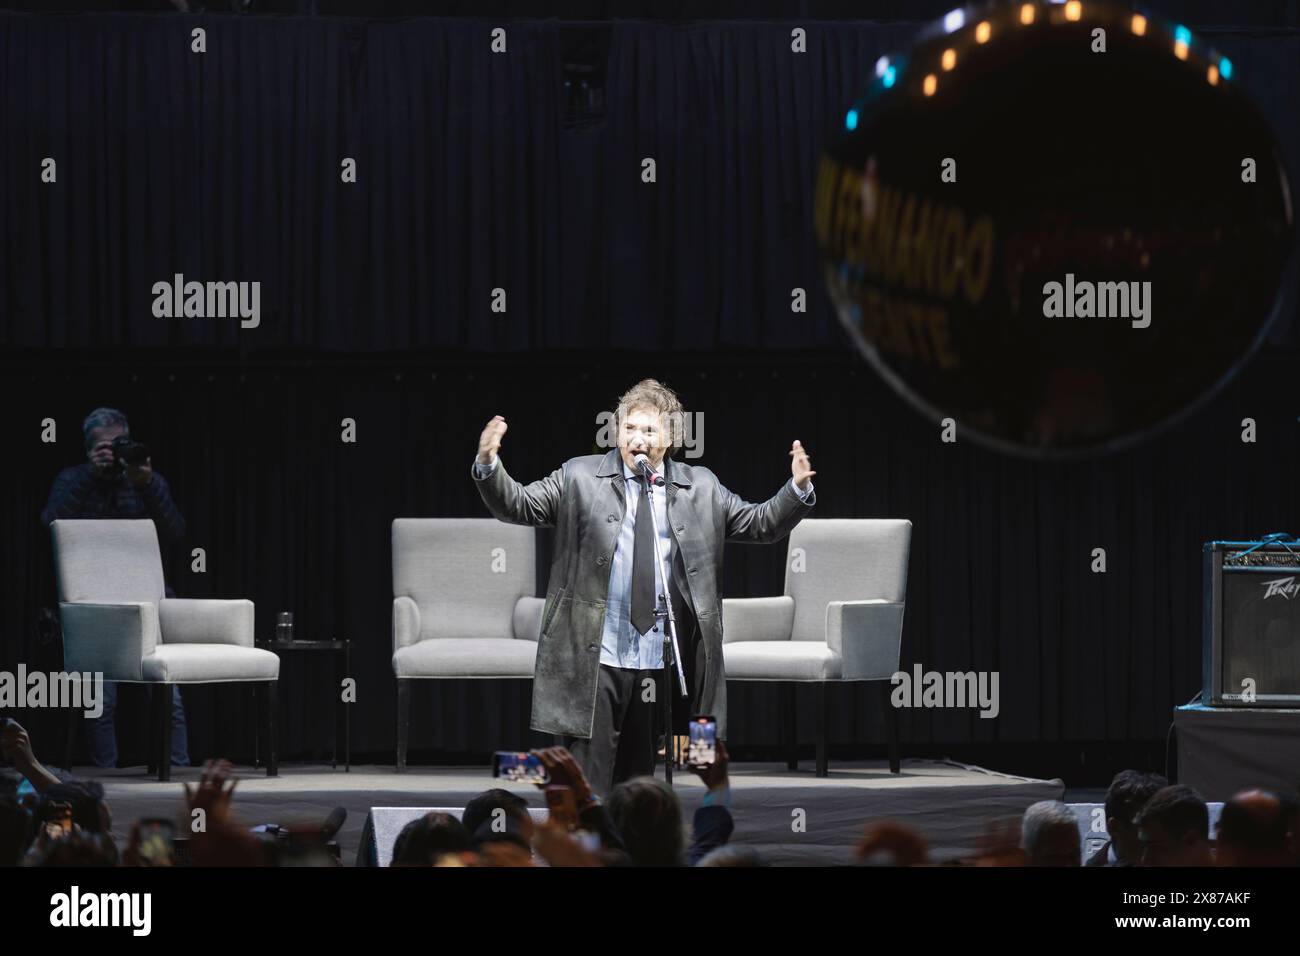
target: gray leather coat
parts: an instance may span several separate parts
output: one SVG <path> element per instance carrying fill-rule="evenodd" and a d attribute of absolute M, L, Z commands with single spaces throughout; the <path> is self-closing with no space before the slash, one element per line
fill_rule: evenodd
<path fill-rule="evenodd" d="M 510 477 L 501 458 L 488 478 L 473 478 L 489 511 L 502 522 L 556 528 L 551 570 L 536 661 L 531 718 L 534 731 L 589 738 L 593 727 L 601 642 L 613 553 L 626 506 L 621 456 L 616 448 L 603 455 L 573 457 L 545 478 L 523 485 Z M 665 459 L 666 508 L 673 545 L 673 582 L 682 581 L 701 636 L 692 687 L 693 710 L 715 716 L 720 737 L 726 739 L 726 700 L 723 655 L 721 588 L 725 541 L 768 543 L 782 540 L 815 505 L 815 491 L 804 501 L 794 492 L 788 476 L 777 494 L 763 503 L 748 503 L 727 489 L 709 468 Z"/>

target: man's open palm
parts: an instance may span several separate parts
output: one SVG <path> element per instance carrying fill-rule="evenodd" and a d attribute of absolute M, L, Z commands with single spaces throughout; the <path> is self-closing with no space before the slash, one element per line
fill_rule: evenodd
<path fill-rule="evenodd" d="M 488 422 L 481 434 L 477 459 L 479 463 L 486 465 L 491 463 L 498 455 L 502 439 L 508 428 L 507 424 L 502 416 L 496 415 Z"/>
<path fill-rule="evenodd" d="M 802 490 L 806 490 L 809 479 L 817 473 L 812 469 L 809 456 L 797 438 L 792 444 L 790 453 L 792 460 L 792 474 L 796 485 Z"/>

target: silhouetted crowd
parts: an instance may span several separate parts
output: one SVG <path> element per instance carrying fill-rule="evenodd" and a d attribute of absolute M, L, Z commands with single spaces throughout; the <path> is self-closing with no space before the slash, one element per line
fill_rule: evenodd
<path fill-rule="evenodd" d="M 522 795 L 505 789 L 490 789 L 472 798 L 459 814 L 433 811 L 405 825 L 392 847 L 392 866 L 762 866 L 767 862 L 755 848 L 729 843 L 734 830 L 726 748 L 720 744 L 715 764 L 694 770 L 708 788 L 687 829 L 679 796 L 661 779 L 640 776 L 617 785 L 604 802 L 593 793 L 573 755 L 559 747 L 535 751 L 549 773 L 548 814 L 535 822 Z M 1042 801 L 1027 807 L 1021 819 L 990 823 L 978 848 L 965 858 L 936 860 L 919 830 L 891 820 L 868 823 L 854 851 L 857 863 L 866 865 L 1087 866 L 1300 866 L 1300 801 L 1295 794 L 1250 789 L 1224 803 L 1212 838 L 1207 803 L 1190 786 L 1170 785 L 1159 775 L 1123 770 L 1111 783 L 1105 801 L 1107 842 L 1083 860 L 1081 829 L 1073 809 L 1061 801 Z M 26 730 L 9 720 L 0 739 L 7 768 L 0 770 L 0 866 L 214 866 L 341 865 L 334 837 L 345 815 L 341 809 L 321 823 L 284 827 L 240 823 L 231 810 L 237 782 L 227 761 L 208 761 L 196 786 L 184 785 L 184 832 L 173 831 L 174 822 L 144 819 L 133 824 L 127 846 L 120 850 L 112 835 L 112 817 L 101 783 L 60 779 L 37 760 Z"/>

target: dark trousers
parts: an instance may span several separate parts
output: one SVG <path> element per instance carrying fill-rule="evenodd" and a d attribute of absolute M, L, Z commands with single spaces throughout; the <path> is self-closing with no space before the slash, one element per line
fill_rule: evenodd
<path fill-rule="evenodd" d="M 618 668 L 602 664 L 599 668 L 592 737 L 561 736 L 559 742 L 573 753 L 594 791 L 603 798 L 620 782 L 640 775 L 654 775 L 662 723 L 663 670 L 639 670 Z M 673 579 L 673 603 L 688 690 L 693 693 L 697 669 L 701 667 L 703 649 L 693 611 L 676 586 L 684 572 L 678 570 Z M 675 694 L 672 704 L 674 730 L 679 735 L 686 735 L 690 714 L 694 712 L 690 701 L 681 697 L 678 681 L 674 678 L 670 681 Z M 679 557 L 675 567 L 682 568 Z M 653 684 L 653 692 L 646 690 Z"/>
<path fill-rule="evenodd" d="M 603 798 L 618 783 L 636 776 L 653 775 L 656 762 L 659 671 L 618 668 L 602 664 L 599 669 L 593 729 L 591 738 L 563 736 L 561 740 L 577 760 L 594 792 Z"/>
<path fill-rule="evenodd" d="M 118 696 L 118 683 L 114 681 L 103 681 L 103 713 L 97 718 L 86 717 L 86 737 L 91 764 L 97 767 L 108 768 L 116 767 L 118 759 L 115 724 Z M 180 767 L 189 766 L 186 719 L 178 685 L 153 685 L 151 693 L 172 693 L 171 719 L 172 723 L 171 765 Z"/>

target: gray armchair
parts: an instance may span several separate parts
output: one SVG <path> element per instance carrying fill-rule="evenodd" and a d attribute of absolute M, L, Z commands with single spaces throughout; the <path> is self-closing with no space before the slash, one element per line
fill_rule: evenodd
<path fill-rule="evenodd" d="M 842 681 L 888 681 L 899 668 L 912 524 L 906 519 L 804 519 L 789 536 L 783 596 L 723 600 L 724 666 L 728 681 L 765 681 L 783 683 L 789 769 L 797 769 L 796 684 L 809 682 L 817 688 L 816 775 L 824 778 L 828 772 L 827 684 Z M 897 719 L 885 687 L 884 706 L 891 772 L 900 772 Z"/>
<path fill-rule="evenodd" d="M 146 519 L 62 520 L 51 523 L 64 645 L 65 671 L 102 673 L 104 680 L 155 685 L 152 750 L 161 782 L 170 779 L 171 684 L 251 682 L 265 686 L 268 705 L 268 776 L 276 776 L 275 692 L 279 669 L 279 656 L 254 646 L 254 604 L 247 600 L 205 600 L 166 598 L 158 539 L 153 521 Z"/>
<path fill-rule="evenodd" d="M 405 770 L 409 738 L 410 688 L 413 680 L 462 679 L 532 680 L 545 600 L 536 596 L 536 531 L 530 527 L 506 524 L 492 518 L 423 519 L 399 518 L 392 521 L 393 606 L 392 610 L 393 668 L 397 683 L 397 771 Z"/>

